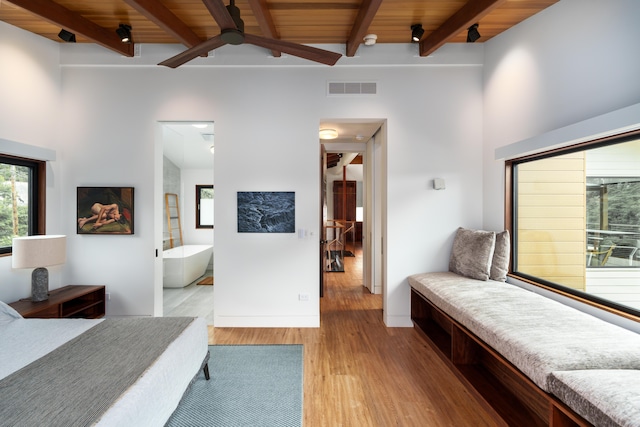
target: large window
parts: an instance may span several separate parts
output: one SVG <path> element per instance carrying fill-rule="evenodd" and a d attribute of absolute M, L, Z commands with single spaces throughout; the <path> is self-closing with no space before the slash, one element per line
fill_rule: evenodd
<path fill-rule="evenodd" d="M 25 236 L 44 233 L 44 194 L 45 188 L 44 179 L 45 173 L 44 162 L 0 155 L 0 255 L 11 253 L 12 239 L 19 236 Z"/>
<path fill-rule="evenodd" d="M 512 270 L 515 275 L 588 301 L 635 315 L 640 315 L 640 137 L 636 134 L 607 140 L 511 161 L 507 163 L 511 186 L 510 196 L 512 209 L 511 228 L 514 245 Z"/>

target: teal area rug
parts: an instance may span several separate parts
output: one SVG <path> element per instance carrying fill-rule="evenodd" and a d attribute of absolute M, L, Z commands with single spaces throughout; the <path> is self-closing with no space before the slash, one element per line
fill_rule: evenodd
<path fill-rule="evenodd" d="M 201 372 L 166 425 L 172 427 L 218 426 L 223 427 L 268 427 L 302 427 L 303 371 L 303 345 L 215 345 L 209 347 L 210 352 L 209 369 L 211 378 L 208 382 Z"/>

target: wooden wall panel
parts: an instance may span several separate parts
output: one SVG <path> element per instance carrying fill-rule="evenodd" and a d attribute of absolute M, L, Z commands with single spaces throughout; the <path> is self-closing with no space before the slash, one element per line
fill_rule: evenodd
<path fill-rule="evenodd" d="M 518 165 L 517 177 L 518 207 L 517 206 L 518 248 L 517 271 L 535 276 L 576 289 L 585 290 L 586 232 L 585 204 L 586 194 L 585 161 L 584 152 L 568 154 L 550 159 L 544 159 Z"/>

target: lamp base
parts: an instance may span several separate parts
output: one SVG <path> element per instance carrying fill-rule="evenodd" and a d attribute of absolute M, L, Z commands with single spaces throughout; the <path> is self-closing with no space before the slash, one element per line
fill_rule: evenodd
<path fill-rule="evenodd" d="M 48 289 L 48 271 L 45 267 L 35 268 L 32 274 L 32 295 L 31 300 L 35 302 L 44 301 L 49 298 Z"/>

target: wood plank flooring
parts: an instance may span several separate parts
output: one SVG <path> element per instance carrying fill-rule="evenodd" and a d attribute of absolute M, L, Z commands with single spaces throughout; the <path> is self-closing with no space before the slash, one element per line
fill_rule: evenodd
<path fill-rule="evenodd" d="M 304 344 L 304 427 L 414 426 L 419 427 L 443 426 L 468 427 L 496 426 L 489 416 L 476 402 L 434 352 L 416 328 L 387 328 L 382 321 L 382 295 L 372 295 L 362 286 L 361 251 L 356 251 L 356 258 L 345 257 L 345 273 L 327 273 L 325 297 L 321 300 L 321 328 L 209 328 L 210 344 Z"/>

